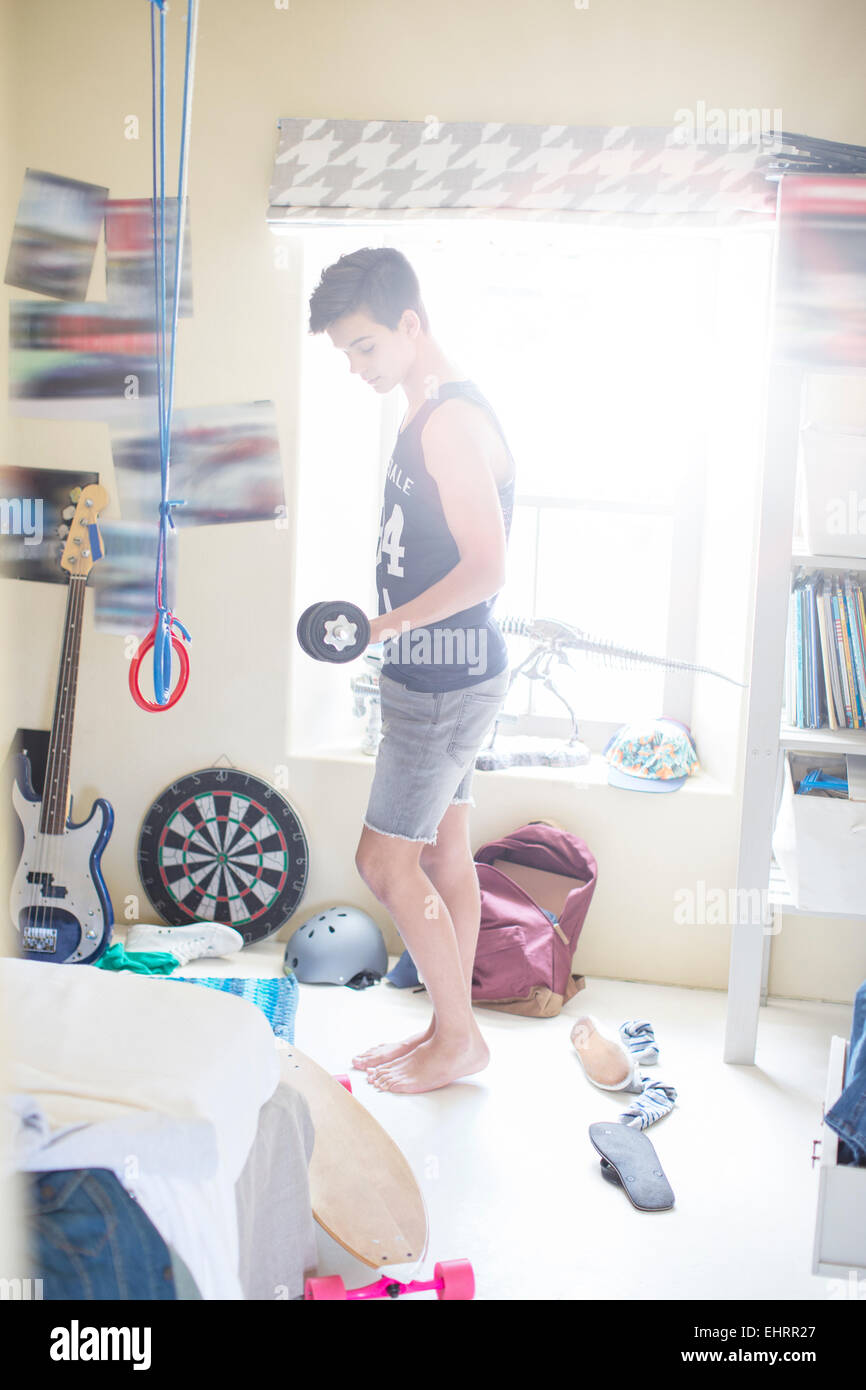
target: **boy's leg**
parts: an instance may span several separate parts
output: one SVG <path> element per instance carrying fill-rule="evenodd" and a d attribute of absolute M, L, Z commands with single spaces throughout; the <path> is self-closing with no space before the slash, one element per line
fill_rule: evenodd
<path fill-rule="evenodd" d="M 406 1092 L 429 1091 L 484 1068 L 489 1060 L 488 1050 L 472 1013 L 467 970 L 448 906 L 420 864 L 422 845 L 418 842 L 380 833 L 364 826 L 355 861 L 363 880 L 391 915 L 422 976 L 435 1010 L 435 1030 L 404 1056 L 368 1070 L 368 1079 L 380 1089 Z"/>
<path fill-rule="evenodd" d="M 470 844 L 469 827 L 470 806 L 465 803 L 451 805 L 439 823 L 436 845 L 421 844 L 419 863 L 447 908 L 453 924 L 467 988 L 471 999 L 471 977 L 480 925 L 480 890 Z M 395 1060 L 413 1050 L 418 1044 L 431 1038 L 436 1028 L 435 1009 L 427 1029 L 400 1042 L 371 1048 L 353 1058 L 353 1065 L 360 1070 Z"/>
<path fill-rule="evenodd" d="M 440 823 L 436 845 L 423 846 L 420 863 L 447 908 L 454 926 L 468 996 L 471 1002 L 471 979 L 480 927 L 481 902 L 479 882 L 471 848 L 469 826 L 470 806 L 465 803 L 451 805 Z"/>

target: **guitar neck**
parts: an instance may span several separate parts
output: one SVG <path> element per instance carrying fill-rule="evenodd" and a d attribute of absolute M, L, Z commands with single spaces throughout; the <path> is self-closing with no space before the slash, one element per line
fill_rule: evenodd
<path fill-rule="evenodd" d="M 86 581 L 87 575 L 71 575 L 68 590 L 61 656 L 58 676 L 39 827 L 43 834 L 61 834 L 65 832 L 69 799 L 70 759 L 75 708 Z"/>

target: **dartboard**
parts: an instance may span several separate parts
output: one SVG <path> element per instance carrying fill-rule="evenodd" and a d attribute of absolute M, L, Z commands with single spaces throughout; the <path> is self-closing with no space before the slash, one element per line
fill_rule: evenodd
<path fill-rule="evenodd" d="M 245 944 L 261 941 L 277 932 L 293 914 L 304 892 L 308 866 L 308 844 L 296 812 L 274 787 L 252 775 L 235 769 L 219 767 L 194 772 L 169 785 L 150 808 L 141 829 L 138 853 L 139 874 L 153 907 L 170 926 L 181 926 L 201 922 L 221 922 L 242 933 Z"/>

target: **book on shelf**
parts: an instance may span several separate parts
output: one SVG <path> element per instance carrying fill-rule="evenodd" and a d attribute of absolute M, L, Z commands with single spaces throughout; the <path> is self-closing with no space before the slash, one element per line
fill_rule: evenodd
<path fill-rule="evenodd" d="M 862 574 L 854 572 L 800 570 L 793 583 L 789 604 L 785 683 L 785 722 L 801 729 L 866 729 L 866 596 Z"/>

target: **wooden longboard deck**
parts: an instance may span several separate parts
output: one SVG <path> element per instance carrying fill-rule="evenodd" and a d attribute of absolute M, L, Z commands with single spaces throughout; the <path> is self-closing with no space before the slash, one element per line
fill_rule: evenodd
<path fill-rule="evenodd" d="M 309 1172 L 312 1212 L 319 1225 L 347 1251 L 370 1267 L 421 1261 L 426 1253 L 428 1233 L 427 1217 L 420 1189 L 404 1154 L 369 1111 L 332 1075 L 292 1044 L 286 1051 L 280 1050 L 282 1079 L 295 1087 L 307 1099 L 316 1134 Z"/>

